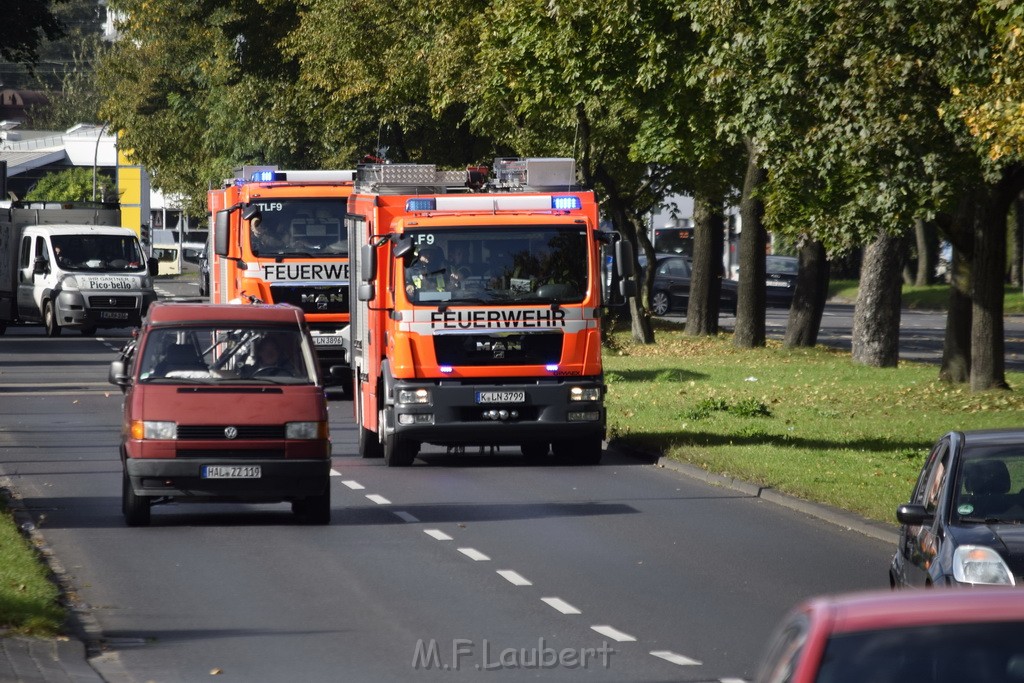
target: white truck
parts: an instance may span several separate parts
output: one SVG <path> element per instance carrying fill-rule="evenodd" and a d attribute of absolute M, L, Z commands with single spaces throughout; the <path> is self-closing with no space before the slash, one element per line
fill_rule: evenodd
<path fill-rule="evenodd" d="M 158 266 L 156 259 L 147 258 L 134 231 L 120 226 L 120 210 L 116 204 L 102 203 L 16 202 L 0 201 L 0 335 L 12 324 L 43 324 L 48 336 L 58 336 L 64 328 L 74 328 L 87 335 L 95 333 L 97 328 L 138 326 L 151 303 L 158 298 L 152 285 Z"/>

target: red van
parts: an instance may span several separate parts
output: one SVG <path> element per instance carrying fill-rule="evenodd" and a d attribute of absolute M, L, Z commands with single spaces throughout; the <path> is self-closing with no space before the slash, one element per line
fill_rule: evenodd
<path fill-rule="evenodd" d="M 292 510 L 310 524 L 330 523 L 330 445 L 327 400 L 313 343 L 301 310 L 291 305 L 226 305 L 161 302 L 152 304 L 136 336 L 110 366 L 109 380 L 124 392 L 121 458 L 123 465 L 122 510 L 128 526 L 149 525 L 153 504 L 190 501 L 291 502 Z"/>

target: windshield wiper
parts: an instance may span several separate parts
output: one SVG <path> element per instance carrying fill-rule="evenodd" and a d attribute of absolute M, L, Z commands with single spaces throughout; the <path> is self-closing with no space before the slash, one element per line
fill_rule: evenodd
<path fill-rule="evenodd" d="M 960 517 L 960 522 L 991 525 L 996 524 L 1008 524 L 1019 525 L 1023 522 L 1020 520 L 1005 519 L 998 517 L 988 517 L 984 518 L 976 517 Z"/>

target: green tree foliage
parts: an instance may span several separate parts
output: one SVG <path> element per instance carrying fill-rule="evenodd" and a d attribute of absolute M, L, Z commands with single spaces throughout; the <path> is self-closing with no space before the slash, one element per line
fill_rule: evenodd
<path fill-rule="evenodd" d="M 53 39 L 61 35 L 62 27 L 54 12 L 54 5 L 60 5 L 60 2 L 46 2 L 39 0 L 0 0 L 0 16 L 4 17 L 3 39 L 0 43 L 0 58 L 9 62 L 33 64 L 38 60 L 40 45 L 47 39 Z"/>
<path fill-rule="evenodd" d="M 94 180 L 93 169 L 78 167 L 74 167 L 66 170 L 45 175 L 29 190 L 24 199 L 28 201 L 89 201 L 94 199 Z M 96 189 L 95 200 L 100 201 L 106 200 L 112 183 L 110 178 L 101 173 L 95 177 Z"/>

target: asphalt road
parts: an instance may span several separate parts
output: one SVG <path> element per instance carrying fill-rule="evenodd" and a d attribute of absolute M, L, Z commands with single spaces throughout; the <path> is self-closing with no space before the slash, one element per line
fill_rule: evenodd
<path fill-rule="evenodd" d="M 738 491 L 711 485 L 624 455 L 610 452 L 599 467 L 528 466 L 512 453 L 450 455 L 430 447 L 412 468 L 392 470 L 357 456 L 350 402 L 331 401 L 334 460 L 332 525 L 312 528 L 295 523 L 287 505 L 180 505 L 155 508 L 151 528 L 126 528 L 120 514 L 119 429 L 122 394 L 106 381 L 107 366 L 124 339 L 124 331 L 103 330 L 95 339 L 70 333 L 46 339 L 38 328 L 23 328 L 0 338 L 0 477 L 19 496 L 63 571 L 96 654 L 94 665 L 107 681 L 240 681 L 364 681 L 479 680 L 714 681 L 748 680 L 772 627 L 793 604 L 810 594 L 887 586 L 886 570 L 893 548 L 881 541 Z"/>

